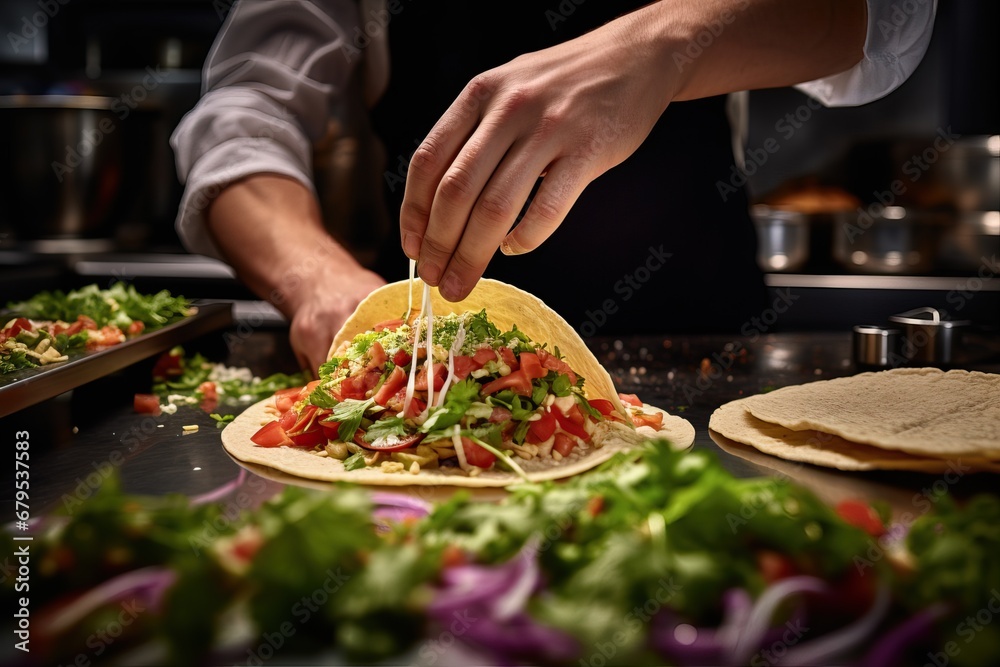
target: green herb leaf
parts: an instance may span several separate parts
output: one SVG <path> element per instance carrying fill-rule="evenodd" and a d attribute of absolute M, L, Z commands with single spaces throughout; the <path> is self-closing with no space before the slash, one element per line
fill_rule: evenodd
<path fill-rule="evenodd" d="M 359 452 L 350 456 L 343 461 L 344 468 L 348 471 L 352 471 L 367 467 L 366 466 L 365 458 L 363 454 Z"/>
<path fill-rule="evenodd" d="M 403 437 L 407 434 L 403 417 L 387 417 L 376 421 L 365 431 L 364 440 L 367 442 L 373 442 L 380 438 L 385 438 L 390 436 Z"/>
<path fill-rule="evenodd" d="M 366 410 L 374 404 L 374 399 L 361 400 L 355 399 L 345 399 L 334 407 L 328 420 L 340 422 L 338 433 L 339 439 L 344 442 L 352 442 L 355 433 L 360 426 Z"/>
<path fill-rule="evenodd" d="M 328 392 L 318 385 L 310 394 L 309 401 L 311 404 L 321 408 L 331 409 L 337 405 L 338 401 Z"/>

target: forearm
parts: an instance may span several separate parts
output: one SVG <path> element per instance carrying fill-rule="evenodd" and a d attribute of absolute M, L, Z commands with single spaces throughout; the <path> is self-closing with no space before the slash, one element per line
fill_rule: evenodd
<path fill-rule="evenodd" d="M 365 272 L 361 265 L 327 233 L 322 223 L 318 204 L 309 189 L 293 179 L 269 174 L 258 174 L 242 180 L 225 189 L 214 202 L 208 212 L 207 221 L 209 233 L 227 261 L 250 289 L 273 304 L 290 319 L 308 298 L 312 288 L 333 266 L 344 272 Z"/>
<path fill-rule="evenodd" d="M 662 0 L 620 19 L 622 42 L 637 50 L 637 57 L 649 56 L 664 75 L 663 103 L 693 99 L 737 91 L 793 85 L 845 71 L 861 60 L 867 31 L 866 4 L 864 0 L 678 0 Z"/>

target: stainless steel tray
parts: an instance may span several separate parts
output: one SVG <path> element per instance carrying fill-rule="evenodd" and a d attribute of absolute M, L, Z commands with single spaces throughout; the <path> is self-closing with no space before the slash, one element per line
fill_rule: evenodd
<path fill-rule="evenodd" d="M 144 359 L 209 332 L 230 326 L 233 321 L 231 303 L 195 303 L 197 313 L 160 329 L 142 334 L 123 343 L 106 349 L 86 352 L 67 361 L 20 371 L 0 377 L 0 418 L 119 370 Z"/>

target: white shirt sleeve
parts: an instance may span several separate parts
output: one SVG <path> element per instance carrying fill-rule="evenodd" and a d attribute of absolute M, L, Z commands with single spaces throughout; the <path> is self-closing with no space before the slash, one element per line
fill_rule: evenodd
<path fill-rule="evenodd" d="M 901 85 L 913 72 L 922 60 L 931 38 L 938 0 L 867 0 L 868 12 L 868 24 L 863 59 L 849 70 L 813 81 L 800 84 L 795 87 L 828 106 L 856 106 L 869 103 L 887 95 Z"/>
<path fill-rule="evenodd" d="M 179 179 L 185 186 L 176 221 L 177 233 L 188 251 L 218 258 L 220 254 L 206 231 L 204 214 L 212 201 L 227 185 L 254 173 L 271 173 L 292 177 L 312 189 L 311 145 L 325 134 L 332 104 L 361 57 L 351 41 L 358 23 L 358 6 L 350 0 L 310 2 L 303 0 L 240 0 L 231 12 L 216 39 L 203 70 L 203 92 L 198 104 L 180 121 L 171 138 Z"/>

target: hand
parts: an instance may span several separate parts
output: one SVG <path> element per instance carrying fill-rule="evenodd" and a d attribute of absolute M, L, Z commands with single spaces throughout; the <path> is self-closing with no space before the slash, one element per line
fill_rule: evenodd
<path fill-rule="evenodd" d="M 638 43 L 630 23 L 621 19 L 583 36 L 557 46 L 517 58 L 472 80 L 419 146 L 410 163 L 401 213 L 401 232 L 404 252 L 417 261 L 419 274 L 428 284 L 440 286 L 443 297 L 458 301 L 470 292 L 499 246 L 505 254 L 520 254 L 535 249 L 558 227 L 586 185 L 630 155 L 640 145 L 671 99 L 670 76 L 653 63 L 661 57 L 652 46 Z M 539 177 L 544 177 L 519 225 L 510 230 Z"/>
<path fill-rule="evenodd" d="M 346 270 L 334 266 L 329 268 L 328 275 L 319 280 L 309 280 L 314 289 L 303 288 L 306 293 L 297 298 L 300 304 L 291 317 L 289 339 L 301 368 L 315 377 L 319 366 L 327 361 L 329 349 L 334 336 L 363 299 L 373 290 L 384 284 L 383 280 L 376 274 L 358 267 L 351 267 Z"/>

